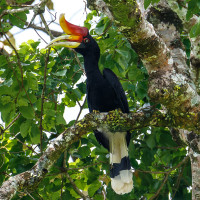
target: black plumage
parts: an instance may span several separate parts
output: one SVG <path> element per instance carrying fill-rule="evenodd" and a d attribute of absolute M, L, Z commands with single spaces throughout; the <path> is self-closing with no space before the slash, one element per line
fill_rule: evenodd
<path fill-rule="evenodd" d="M 117 77 L 109 68 L 105 68 L 102 75 L 100 71 L 98 65 L 100 54 L 100 50 L 98 45 L 94 39 L 88 34 L 84 39 L 80 48 L 75 48 L 76 51 L 84 56 L 84 65 L 86 73 L 87 79 L 87 99 L 88 103 L 89 111 L 92 112 L 96 110 L 100 112 L 108 112 L 117 109 L 121 109 L 121 111 L 125 113 L 129 113 L 129 109 L 127 99 L 124 91 L 120 82 Z M 112 166 L 110 175 L 112 179 L 113 178 L 119 175 L 121 170 L 130 170 L 131 168 L 130 162 L 128 156 L 122 158 L 120 163 L 113 163 Z M 101 144 L 110 151 L 110 146 L 109 137 L 106 132 L 107 131 L 102 132 L 99 130 L 94 130 L 95 135 L 100 144 Z M 130 132 L 128 131 L 125 135 L 127 146 L 129 145 L 130 139 Z M 87 42 L 84 42 L 87 37 Z"/>

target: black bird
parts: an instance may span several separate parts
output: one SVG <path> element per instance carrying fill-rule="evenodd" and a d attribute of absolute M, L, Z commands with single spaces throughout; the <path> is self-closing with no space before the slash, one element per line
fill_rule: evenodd
<path fill-rule="evenodd" d="M 88 29 L 84 27 L 77 26 L 70 23 L 65 20 L 64 14 L 61 14 L 59 20 L 63 31 L 67 34 L 54 39 L 49 43 L 47 47 L 56 46 L 62 46 L 75 49 L 75 51 L 83 55 L 84 59 L 84 66 L 87 78 L 86 85 L 87 83 L 87 98 L 89 110 L 91 113 L 94 109 L 100 112 L 106 112 L 117 109 L 121 109 L 125 113 L 129 112 L 128 102 L 121 84 L 116 76 L 109 68 L 105 68 L 102 75 L 99 69 L 98 64 L 100 54 L 100 50 L 98 45 L 89 33 Z M 110 151 L 110 160 L 111 168 L 110 173 L 111 181 L 111 185 L 114 191 L 118 194 L 122 194 L 131 192 L 133 185 L 131 167 L 128 155 L 128 149 L 127 147 L 130 141 L 130 132 L 110 132 L 105 126 L 104 128 L 100 128 L 94 131 L 96 137 L 100 144 L 101 144 Z"/>

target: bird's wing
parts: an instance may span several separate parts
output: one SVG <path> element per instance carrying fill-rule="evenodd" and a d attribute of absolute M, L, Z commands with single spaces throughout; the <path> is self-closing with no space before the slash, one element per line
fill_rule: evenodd
<path fill-rule="evenodd" d="M 112 70 L 111 70 L 107 68 L 106 67 L 103 71 L 103 75 L 104 77 L 110 84 L 113 88 L 115 92 L 117 97 L 120 104 L 120 109 L 125 113 L 129 113 L 129 108 L 126 96 L 121 84 L 117 77 Z"/>

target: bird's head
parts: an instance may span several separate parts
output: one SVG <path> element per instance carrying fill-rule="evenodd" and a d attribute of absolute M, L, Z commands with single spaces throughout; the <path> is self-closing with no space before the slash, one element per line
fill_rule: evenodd
<path fill-rule="evenodd" d="M 84 56 L 91 53 L 100 54 L 100 51 L 98 45 L 91 35 L 89 35 L 89 31 L 86 27 L 82 27 L 74 25 L 65 20 L 65 18 L 64 14 L 61 14 L 59 20 L 60 25 L 63 30 L 67 35 L 63 35 L 52 40 L 47 46 L 47 47 L 60 46 L 70 48 L 74 48 L 76 51 Z"/>

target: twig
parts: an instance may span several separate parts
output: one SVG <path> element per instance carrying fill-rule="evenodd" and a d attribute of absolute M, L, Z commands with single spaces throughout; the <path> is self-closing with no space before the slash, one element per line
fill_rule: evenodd
<path fill-rule="evenodd" d="M 49 48 L 47 52 L 46 57 L 44 69 L 44 81 L 42 93 L 41 98 L 41 107 L 40 122 L 40 148 L 42 154 L 43 151 L 42 147 L 43 131 L 42 121 L 43 119 L 43 110 L 45 95 L 46 86 L 47 72 L 47 67 L 49 58 L 50 48 Z"/>
<path fill-rule="evenodd" d="M 178 191 L 179 186 L 180 184 L 181 178 L 183 175 L 184 169 L 187 163 L 188 162 L 185 162 L 181 169 L 181 170 L 177 179 L 177 181 L 174 188 L 175 188 L 174 191 L 175 189 L 173 196 L 172 194 L 172 198 L 173 200 L 175 196 L 177 191 Z"/>
<path fill-rule="evenodd" d="M 26 189 L 25 193 L 28 194 L 29 197 L 31 197 L 31 199 L 35 200 L 35 199 Z"/>
<path fill-rule="evenodd" d="M 158 146 L 155 148 L 164 149 L 173 150 L 177 150 L 181 148 L 183 148 L 183 146 L 169 147 L 164 147 Z"/>
<path fill-rule="evenodd" d="M 38 153 L 31 147 L 30 147 L 26 144 L 22 142 L 22 141 L 15 137 L 16 140 L 25 146 L 30 150 L 34 152 L 34 153 L 38 155 Z"/>
<path fill-rule="evenodd" d="M 51 23 L 55 22 L 54 23 L 58 25 L 60 24 L 56 23 L 57 16 L 56 18 L 57 13 L 55 13 L 55 15 L 47 8 L 48 13 L 49 11 L 50 16 L 52 16 L 55 18 L 53 20 L 52 17 L 51 18 L 52 20 L 49 22 L 48 27 Z"/>
<path fill-rule="evenodd" d="M 156 198 L 159 194 L 164 185 L 168 179 L 169 174 L 170 173 L 166 174 L 165 178 L 164 178 L 162 183 L 158 190 L 157 191 L 149 200 L 152 200 Z"/>
<path fill-rule="evenodd" d="M 18 120 L 21 115 L 21 113 L 19 113 L 13 120 L 3 131 L 4 132 L 12 126 L 17 120 L 17 118 Z"/>
<path fill-rule="evenodd" d="M 144 173 L 157 174 L 168 174 L 168 171 L 146 171 L 138 169 L 136 171 Z"/>
<path fill-rule="evenodd" d="M 5 154 L 1 155 L 3 154 L 0 155 L 2 158 L 2 162 L 0 166 L 0 170 L 3 166 L 5 161 Z"/>
<path fill-rule="evenodd" d="M 81 106 L 79 102 L 78 101 L 80 108 L 80 109 L 76 119 L 75 123 L 78 121 L 82 111 L 86 102 L 86 98 L 87 100 L 86 96 L 82 105 Z"/>
<path fill-rule="evenodd" d="M 67 153 L 66 149 L 64 152 L 63 163 L 63 170 L 64 168 L 67 172 L 66 167 Z M 61 197 L 62 199 L 63 191 L 63 186 L 64 178 L 63 174 L 61 174 L 62 178 L 61 189 Z"/>
<path fill-rule="evenodd" d="M 33 24 L 30 24 L 28 28 L 31 28 L 42 31 L 48 34 L 49 34 L 46 29 L 46 28 L 41 27 Z M 57 37 L 63 34 L 62 33 L 62 32 L 57 31 L 53 30 L 50 30 L 51 34 L 55 37 Z M 27 22 L 24 24 L 28 25 L 30 23 Z"/>
<path fill-rule="evenodd" d="M 40 35 L 36 29 L 34 29 L 37 35 L 47 44 L 49 42 L 46 42 L 44 38 Z"/>
<path fill-rule="evenodd" d="M 19 113 L 8 126 L 4 129 L 1 127 L 0 128 L 1 131 L 0 134 L 1 135 L 14 124 L 16 120 L 20 117 L 21 113 Z"/>
<path fill-rule="evenodd" d="M 53 37 L 54 38 L 49 28 L 43 15 L 44 14 L 40 14 L 40 17 L 45 27 L 45 28 L 49 35 L 52 41 Z"/>
<path fill-rule="evenodd" d="M 83 198 L 83 200 L 87 200 L 91 198 L 85 196 L 79 189 L 74 182 L 70 176 L 67 172 L 65 172 L 66 176 L 71 184 L 75 192 Z"/>

